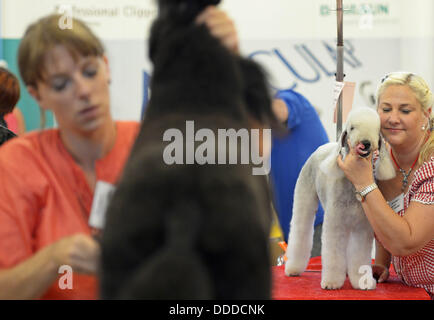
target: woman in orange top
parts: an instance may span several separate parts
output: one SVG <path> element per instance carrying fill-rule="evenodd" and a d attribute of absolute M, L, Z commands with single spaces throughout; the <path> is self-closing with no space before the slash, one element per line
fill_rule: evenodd
<path fill-rule="evenodd" d="M 60 299 L 93 299 L 98 297 L 95 274 L 101 248 L 92 237 L 88 221 L 96 182 L 100 180 L 114 184 L 118 179 L 138 131 L 138 123 L 114 122 L 110 114 L 109 83 L 110 77 L 107 59 L 100 41 L 83 22 L 73 19 L 73 29 L 62 29 L 58 27 L 60 15 L 52 15 L 41 19 L 28 28 L 20 44 L 18 60 L 21 76 L 30 94 L 36 99 L 42 110 L 51 110 L 56 117 L 58 129 L 33 132 L 13 140 L 0 148 L 0 299 L 29 299 L 33 298 Z M 234 23 L 224 12 L 211 5 L 198 18 L 196 22 L 206 24 L 212 34 L 231 50 L 238 53 L 238 38 Z M 65 265 L 73 270 L 72 285 L 66 274 L 56 281 L 65 269 Z"/>
<path fill-rule="evenodd" d="M 59 29 L 60 15 L 52 15 L 41 19 L 28 28 L 20 44 L 18 58 L 20 72 L 27 89 L 42 109 L 53 111 L 58 124 L 58 129 L 36 131 L 10 141 L 1 147 L 0 155 L 0 298 L 19 299 L 43 298 L 52 299 L 93 299 L 97 297 L 97 285 L 95 275 L 100 250 L 99 245 L 92 236 L 88 221 L 94 192 L 97 180 L 115 184 L 120 175 L 138 131 L 138 122 L 115 122 L 110 113 L 109 83 L 110 77 L 108 61 L 100 41 L 83 22 L 73 19 L 73 29 Z M 65 269 L 73 272 L 68 274 L 56 281 Z"/>

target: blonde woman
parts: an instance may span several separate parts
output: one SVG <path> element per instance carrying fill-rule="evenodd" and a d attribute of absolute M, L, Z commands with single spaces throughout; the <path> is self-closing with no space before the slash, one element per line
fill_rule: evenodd
<path fill-rule="evenodd" d="M 390 148 L 390 154 L 396 168 L 396 177 L 390 180 L 378 182 L 378 188 L 375 183 L 372 171 L 371 157 L 364 159 L 357 156 L 354 149 L 344 162 L 339 156 L 338 163 L 354 186 L 356 192 L 362 193 L 362 204 L 364 211 L 374 230 L 377 241 L 376 259 L 373 268 L 374 275 L 382 282 L 387 280 L 391 259 L 398 275 L 406 285 L 424 288 L 433 298 L 434 288 L 434 140 L 432 115 L 433 95 L 427 84 L 420 76 L 405 72 L 395 72 L 387 75 L 380 83 L 377 93 L 377 109 L 380 116 L 382 133 Z"/>

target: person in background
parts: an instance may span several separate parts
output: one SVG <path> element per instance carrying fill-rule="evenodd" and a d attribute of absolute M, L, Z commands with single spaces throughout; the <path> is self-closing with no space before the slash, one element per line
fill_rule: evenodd
<path fill-rule="evenodd" d="M 28 27 L 20 43 L 18 55 L 19 71 L 28 91 L 43 110 L 51 110 L 56 118 L 59 128 L 32 132 L 12 140 L 0 148 L 0 251 L 0 299 L 97 299 L 97 281 L 95 275 L 99 259 L 100 248 L 98 243 L 92 236 L 94 230 L 88 224 L 92 201 L 97 181 L 116 184 L 138 131 L 139 122 L 114 122 L 110 112 L 109 84 L 110 80 L 109 64 L 102 43 L 82 21 L 74 19 L 72 29 L 59 29 L 60 15 L 50 15 L 39 20 Z M 58 276 L 66 270 L 73 272 L 63 280 Z"/>
<path fill-rule="evenodd" d="M 9 113 L 4 116 L 4 119 L 9 129 L 17 135 L 21 135 L 25 133 L 26 131 L 25 119 L 21 111 L 18 107 L 15 107 L 13 111 Z"/>
<path fill-rule="evenodd" d="M 344 161 L 338 156 L 338 164 L 358 192 L 366 193 L 362 202 L 362 206 L 376 236 L 376 255 L 373 273 L 379 282 L 386 282 L 391 261 L 397 274 L 404 283 L 410 286 L 424 288 L 433 299 L 434 294 L 434 142 L 432 109 L 433 105 L 433 94 L 424 79 L 415 74 L 407 72 L 392 72 L 382 79 L 377 91 L 377 110 L 380 116 L 382 133 L 389 146 L 390 155 L 395 165 L 396 177 L 390 180 L 375 182 L 373 175 L 372 155 L 365 159 L 358 157 L 355 150 L 351 151 Z"/>
<path fill-rule="evenodd" d="M 16 76 L 5 68 L 0 67 L 0 145 L 14 137 L 15 137 L 15 133 L 8 128 L 8 125 L 5 119 L 5 117 L 13 111 L 20 97 L 20 87 L 19 82 Z"/>
<path fill-rule="evenodd" d="M 320 120 L 316 111 L 306 98 L 302 95 L 293 90 L 282 90 L 277 92 L 273 104 L 273 109 L 276 115 L 281 122 L 286 123 L 289 133 L 281 137 L 273 137 L 271 160 L 271 179 L 275 202 L 275 206 L 285 242 L 287 241 L 290 230 L 290 223 L 292 216 L 292 212 L 294 197 L 294 190 L 298 176 L 304 164 L 311 154 L 320 146 L 329 142 L 327 134 Z M 321 255 L 321 233 L 324 212 L 320 204 L 315 218 L 314 243 L 311 255 L 313 257 Z"/>

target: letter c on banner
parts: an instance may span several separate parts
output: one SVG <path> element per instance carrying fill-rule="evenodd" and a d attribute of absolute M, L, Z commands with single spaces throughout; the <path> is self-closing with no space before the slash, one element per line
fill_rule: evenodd
<path fill-rule="evenodd" d="M 254 60 L 254 57 L 258 55 L 264 55 L 276 57 L 276 56 L 275 52 L 274 54 L 269 51 L 261 50 L 257 50 L 259 51 L 255 51 L 248 55 L 248 58 Z M 291 90 L 296 88 L 297 84 L 296 82 L 292 82 L 294 83 L 289 87 L 284 89 L 287 90 Z M 282 88 L 277 88 L 273 86 L 270 83 L 270 87 L 274 90 L 282 90 Z M 280 61 L 280 57 L 278 56 L 277 57 Z"/>

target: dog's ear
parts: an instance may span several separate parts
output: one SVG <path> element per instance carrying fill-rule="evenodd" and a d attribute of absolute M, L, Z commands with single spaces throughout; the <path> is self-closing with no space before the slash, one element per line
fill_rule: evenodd
<path fill-rule="evenodd" d="M 337 163 L 337 159 L 339 155 L 342 148 L 340 144 L 341 143 L 335 143 L 335 146 L 322 162 L 320 163 L 319 168 L 324 174 L 333 179 L 340 179 L 345 177 L 343 172 L 339 167 Z"/>
<path fill-rule="evenodd" d="M 343 132 L 341 134 L 339 140 L 339 152 L 341 153 L 343 160 L 346 156 L 350 151 L 347 141 L 347 132 L 346 127 Z"/>
<path fill-rule="evenodd" d="M 389 180 L 395 177 L 396 174 L 395 169 L 390 157 L 385 143 L 380 134 L 379 143 L 379 159 L 378 159 L 374 174 L 377 180 Z"/>

